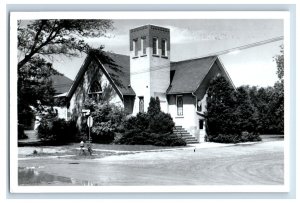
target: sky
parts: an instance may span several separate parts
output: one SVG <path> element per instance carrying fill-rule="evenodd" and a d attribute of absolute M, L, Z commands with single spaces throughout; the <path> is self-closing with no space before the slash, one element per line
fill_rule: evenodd
<path fill-rule="evenodd" d="M 214 19 L 180 20 L 176 19 L 160 20 L 136 20 L 113 20 L 114 29 L 109 31 L 106 37 L 95 38 L 87 40 L 92 47 L 97 48 L 101 45 L 105 45 L 105 50 L 120 54 L 129 55 L 129 30 L 136 27 L 147 24 L 151 24 L 166 27 L 170 29 L 171 37 L 171 61 L 177 61 L 201 57 L 213 53 L 277 37 L 283 36 L 283 20 L 272 19 L 268 20 L 264 19 L 231 19 Z M 277 79 L 276 70 L 276 64 L 273 57 L 278 54 L 280 50 L 279 46 L 284 42 L 282 41 L 277 41 L 260 46 L 242 50 L 238 52 L 220 55 L 221 60 L 236 87 L 243 85 L 258 86 L 262 87 L 273 86 Z M 74 79 L 85 58 L 85 54 L 77 58 L 71 58 L 60 57 L 55 60 L 53 64 L 56 69 L 71 79 Z"/>

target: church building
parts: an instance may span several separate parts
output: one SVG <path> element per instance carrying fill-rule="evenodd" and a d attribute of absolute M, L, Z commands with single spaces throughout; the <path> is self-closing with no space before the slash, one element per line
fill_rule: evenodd
<path fill-rule="evenodd" d="M 64 98 L 67 102 L 66 106 L 62 108 L 57 108 L 60 117 L 69 120 L 75 115 L 81 115 L 82 109 L 82 105 L 87 98 L 92 98 L 98 101 L 105 96 L 113 103 L 123 107 L 130 114 L 135 115 L 139 112 L 146 112 L 151 97 L 158 97 L 160 100 L 161 110 L 171 115 L 176 126 L 175 133 L 181 133 L 190 135 L 190 142 L 204 142 L 204 138 L 206 133 L 204 113 L 206 109 L 206 92 L 211 79 L 218 75 L 222 75 L 233 85 L 230 78 L 218 56 L 210 56 L 174 62 L 170 61 L 171 52 L 170 35 L 170 29 L 152 25 L 145 25 L 130 30 L 129 48 L 130 52 L 129 56 L 95 50 L 90 51 L 80 69 L 75 79 L 67 92 L 59 94 L 56 97 Z"/>

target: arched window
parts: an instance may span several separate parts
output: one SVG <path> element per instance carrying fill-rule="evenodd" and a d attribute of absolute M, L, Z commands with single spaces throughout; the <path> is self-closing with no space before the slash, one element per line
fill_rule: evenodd
<path fill-rule="evenodd" d="M 144 112 L 144 97 L 142 96 L 140 97 L 139 98 L 139 112 L 142 113 Z"/>
<path fill-rule="evenodd" d="M 88 91 L 89 98 L 91 98 L 95 100 L 95 101 L 99 101 L 101 98 L 102 93 L 102 89 L 100 83 L 98 81 L 94 81 L 90 87 L 89 92 Z"/>

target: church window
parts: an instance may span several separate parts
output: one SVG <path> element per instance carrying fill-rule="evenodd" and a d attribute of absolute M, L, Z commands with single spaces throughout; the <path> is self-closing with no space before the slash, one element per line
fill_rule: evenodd
<path fill-rule="evenodd" d="M 144 112 L 144 97 L 140 96 L 142 97 L 139 97 L 139 112 L 142 113 Z"/>
<path fill-rule="evenodd" d="M 182 95 L 178 95 L 177 98 L 177 114 L 178 116 L 182 116 L 183 114 L 183 96 Z"/>
<path fill-rule="evenodd" d="M 153 38 L 153 47 L 152 45 L 153 51 L 153 55 L 158 55 L 158 39 L 157 38 Z"/>
<path fill-rule="evenodd" d="M 99 101 L 101 98 L 102 93 L 102 89 L 100 83 L 98 81 L 94 81 L 90 87 L 88 95 L 89 95 L 89 98 L 96 100 L 94 101 Z"/>
<path fill-rule="evenodd" d="M 133 42 L 133 46 L 134 56 L 138 56 L 138 48 L 137 44 L 138 40 L 136 39 L 134 39 Z"/>
<path fill-rule="evenodd" d="M 201 100 L 197 100 L 197 110 L 198 112 L 202 112 L 202 104 Z"/>
<path fill-rule="evenodd" d="M 162 56 L 167 56 L 167 41 L 164 39 L 162 39 Z"/>
<path fill-rule="evenodd" d="M 146 37 L 142 37 L 141 40 L 141 46 L 142 54 L 145 55 L 146 55 Z"/>

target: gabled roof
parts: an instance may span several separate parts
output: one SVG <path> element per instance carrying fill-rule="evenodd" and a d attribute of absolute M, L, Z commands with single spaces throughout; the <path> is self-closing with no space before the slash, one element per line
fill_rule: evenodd
<path fill-rule="evenodd" d="M 170 85 L 167 91 L 167 94 L 190 93 L 195 92 L 209 71 L 213 64 L 216 60 L 218 56 L 209 56 L 207 57 L 187 60 L 176 62 L 171 62 L 171 74 L 174 74 Z"/>
<path fill-rule="evenodd" d="M 56 95 L 68 92 L 73 82 L 72 80 L 67 77 L 63 75 L 51 75 L 50 77 L 52 81 L 53 88 L 55 89 L 55 93 Z"/>
<path fill-rule="evenodd" d="M 113 61 L 118 67 L 120 71 L 115 71 L 118 69 L 113 68 L 113 67 L 106 64 L 103 64 L 110 75 L 115 76 L 115 79 L 119 81 L 117 82 L 115 81 L 119 89 L 123 95 L 135 95 L 135 94 L 134 90 L 130 87 L 130 57 L 126 55 L 117 54 L 113 53 L 106 52 L 106 53 Z M 120 84 L 117 83 L 119 82 Z"/>
<path fill-rule="evenodd" d="M 135 95 L 135 93 L 129 85 L 130 83 L 130 60 L 129 56 L 100 51 L 98 50 L 91 50 L 88 54 L 75 79 L 67 95 L 68 98 L 71 98 L 76 89 L 85 73 L 91 61 L 94 60 L 98 63 L 99 67 L 103 72 L 111 83 L 111 84 L 115 89 L 118 94 L 122 97 L 125 95 Z"/>

